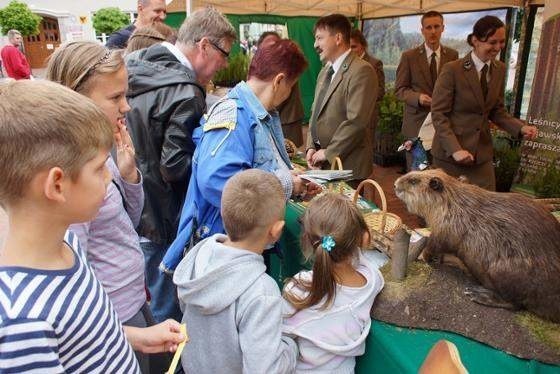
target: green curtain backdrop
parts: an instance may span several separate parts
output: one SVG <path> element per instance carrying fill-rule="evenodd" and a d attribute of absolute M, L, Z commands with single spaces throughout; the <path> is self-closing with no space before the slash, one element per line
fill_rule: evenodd
<path fill-rule="evenodd" d="M 249 23 L 278 24 L 287 25 L 289 38 L 296 42 L 301 48 L 308 61 L 309 66 L 300 78 L 300 91 L 304 106 L 305 112 L 305 121 L 309 120 L 313 99 L 317 76 L 322 66 L 318 56 L 313 47 L 314 40 L 313 27 L 317 19 L 316 17 L 291 17 L 268 15 L 226 15 L 238 33 L 240 24 Z M 170 27 L 179 28 L 185 18 L 185 13 L 169 13 L 166 18 L 166 22 Z M 236 42 L 232 50 L 232 54 L 239 53 L 240 49 L 239 44 Z"/>

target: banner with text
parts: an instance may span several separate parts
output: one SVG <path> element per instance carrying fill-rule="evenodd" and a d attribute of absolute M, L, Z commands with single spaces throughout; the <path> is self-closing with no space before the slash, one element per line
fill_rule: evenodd
<path fill-rule="evenodd" d="M 538 130 L 538 137 L 533 140 L 523 140 L 521 148 L 521 162 L 515 178 L 512 190 L 534 194 L 544 197 L 560 197 L 555 195 L 560 191 L 560 55 L 560 9 L 558 1 L 545 1 L 545 19 L 543 26 L 531 96 L 527 118 L 528 124 L 536 126 Z"/>

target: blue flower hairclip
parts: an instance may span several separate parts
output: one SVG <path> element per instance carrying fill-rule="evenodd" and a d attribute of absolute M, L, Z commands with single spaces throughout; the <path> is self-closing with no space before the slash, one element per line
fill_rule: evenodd
<path fill-rule="evenodd" d="M 335 247 L 336 243 L 333 238 L 332 236 L 328 235 L 322 237 L 321 246 L 322 244 L 323 249 L 329 252 Z"/>

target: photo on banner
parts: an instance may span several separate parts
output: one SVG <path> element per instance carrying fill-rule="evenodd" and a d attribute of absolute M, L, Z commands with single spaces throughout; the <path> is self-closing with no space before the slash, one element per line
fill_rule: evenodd
<path fill-rule="evenodd" d="M 383 61 L 386 83 L 393 84 L 396 77 L 396 71 L 402 52 L 419 45 L 424 41 L 420 32 L 421 26 L 421 15 L 388 18 L 370 19 L 363 22 L 363 33 L 368 43 L 368 50 L 370 54 Z M 458 50 L 460 58 L 469 52 L 471 48 L 467 43 L 467 35 L 472 32 L 473 24 L 480 18 L 486 15 L 494 15 L 506 23 L 507 9 L 489 10 L 444 14 L 445 31 L 442 35 L 441 43 L 446 46 Z"/>

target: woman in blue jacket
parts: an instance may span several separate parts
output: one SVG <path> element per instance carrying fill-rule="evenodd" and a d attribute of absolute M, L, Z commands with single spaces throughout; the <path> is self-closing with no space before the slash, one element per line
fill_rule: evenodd
<path fill-rule="evenodd" d="M 168 250 L 160 267 L 167 272 L 172 272 L 181 260 L 184 250 L 188 243 L 195 243 L 213 234 L 224 231 L 220 213 L 220 205 L 222 190 L 227 180 L 236 173 L 246 169 L 256 168 L 273 173 L 277 176 L 283 186 L 286 199 L 295 196 L 307 199 L 317 194 L 320 190 L 319 186 L 305 182 L 293 171 L 285 149 L 280 120 L 275 108 L 289 96 L 293 86 L 307 65 L 305 58 L 297 45 L 288 39 L 267 43 L 257 50 L 250 64 L 247 82 L 240 82 L 222 99 L 215 104 L 201 122 L 201 126 L 194 131 L 193 138 L 197 146 L 193 157 L 192 174 L 181 216 L 177 237 Z"/>

